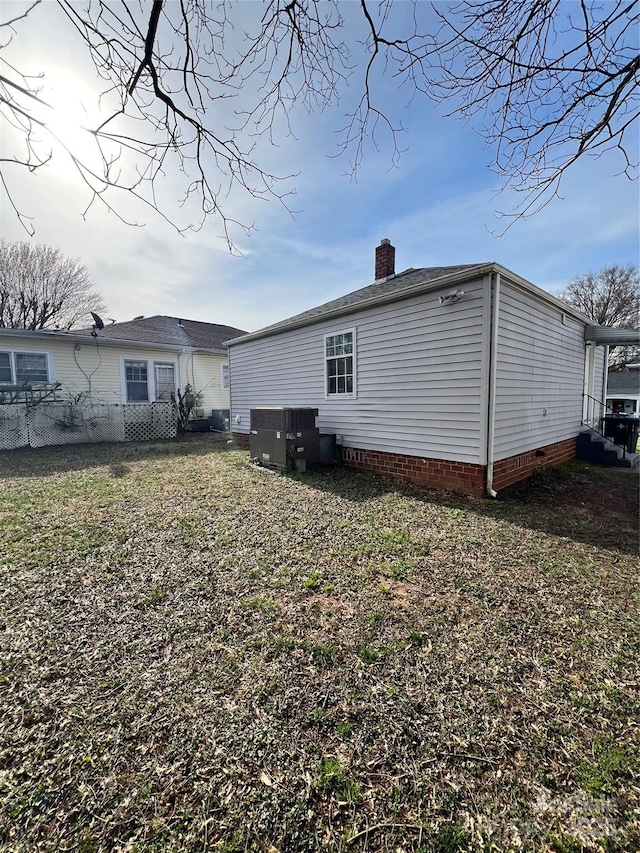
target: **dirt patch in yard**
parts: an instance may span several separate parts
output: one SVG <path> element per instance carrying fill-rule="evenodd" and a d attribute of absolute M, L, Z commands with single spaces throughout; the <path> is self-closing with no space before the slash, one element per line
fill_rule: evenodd
<path fill-rule="evenodd" d="M 539 469 L 534 476 L 503 491 L 500 496 L 501 500 L 541 505 L 551 501 L 556 510 L 562 507 L 596 518 L 618 519 L 633 527 L 637 525 L 639 508 L 638 469 L 603 468 L 576 461 L 559 466 Z"/>
<path fill-rule="evenodd" d="M 0 849 L 15 852 L 78 850 L 87 853 L 167 851 L 415 851 L 635 852 L 640 846 L 639 672 L 637 479 L 633 474 L 569 465 L 546 472 L 491 501 L 390 486 L 377 478 L 339 468 L 296 475 L 265 474 L 249 464 L 248 453 L 202 435 L 185 443 L 70 448 L 0 455 Z"/>

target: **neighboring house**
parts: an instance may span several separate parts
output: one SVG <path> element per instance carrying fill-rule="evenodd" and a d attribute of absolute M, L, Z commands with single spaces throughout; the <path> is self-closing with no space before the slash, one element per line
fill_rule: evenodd
<path fill-rule="evenodd" d="M 235 442 L 248 446 L 251 408 L 270 406 L 318 408 L 319 431 L 340 435 L 344 463 L 425 486 L 448 488 L 476 495 L 492 494 L 532 473 L 538 467 L 575 457 L 577 437 L 584 424 L 599 425 L 605 388 L 606 331 L 551 295 L 494 262 L 394 271 L 395 251 L 387 239 L 376 250 L 376 283 L 228 343 L 231 374 L 231 421 Z"/>
<path fill-rule="evenodd" d="M 631 365 L 623 370 L 617 371 L 610 371 L 608 375 L 606 397 L 606 405 L 612 412 L 632 414 L 640 416 L 640 365 Z"/>
<path fill-rule="evenodd" d="M 172 394 L 190 384 L 193 390 L 201 395 L 199 405 L 208 417 L 212 410 L 229 410 L 229 372 L 227 351 L 224 340 L 245 332 L 228 326 L 163 316 L 152 316 L 109 325 L 100 330 L 40 331 L 0 328 L 0 402 L 8 398 L 10 390 L 28 386 L 41 394 L 50 388 L 50 399 L 77 400 L 95 404 L 146 404 L 171 400 Z"/>

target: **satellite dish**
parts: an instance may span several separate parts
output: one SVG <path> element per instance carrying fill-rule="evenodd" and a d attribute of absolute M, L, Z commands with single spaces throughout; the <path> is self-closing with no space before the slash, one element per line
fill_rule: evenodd
<path fill-rule="evenodd" d="M 91 315 L 93 319 L 94 323 L 92 331 L 92 335 L 97 338 L 97 331 L 104 329 L 104 323 L 100 316 L 92 311 L 91 310 Z"/>

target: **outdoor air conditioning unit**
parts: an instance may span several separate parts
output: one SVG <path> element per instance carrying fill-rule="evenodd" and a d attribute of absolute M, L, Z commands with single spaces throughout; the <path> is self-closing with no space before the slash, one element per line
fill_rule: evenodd
<path fill-rule="evenodd" d="M 306 470 L 306 465 L 320 462 L 320 444 L 319 431 L 315 425 L 318 410 L 310 408 L 265 407 L 250 410 L 250 456 L 260 464 L 270 468 L 301 471 Z"/>

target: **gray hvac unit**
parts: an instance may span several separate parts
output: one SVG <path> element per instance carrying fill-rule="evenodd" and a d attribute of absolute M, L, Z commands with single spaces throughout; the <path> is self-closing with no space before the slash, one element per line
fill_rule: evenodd
<path fill-rule="evenodd" d="M 213 409 L 211 413 L 211 429 L 218 432 L 229 432 L 230 414 L 228 409 L 217 410 Z"/>
<path fill-rule="evenodd" d="M 320 446 L 319 431 L 315 426 L 318 410 L 310 408 L 265 407 L 250 410 L 250 453 L 252 458 L 265 467 L 281 469 L 306 470 L 306 465 L 320 462 Z"/>

